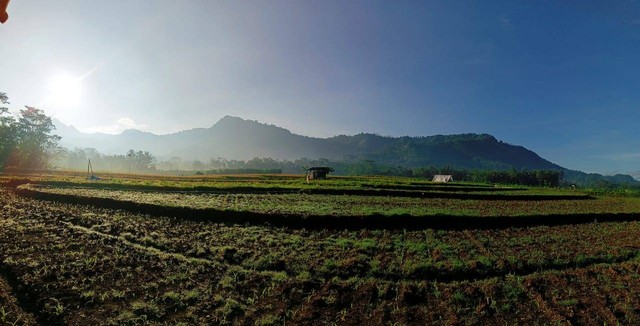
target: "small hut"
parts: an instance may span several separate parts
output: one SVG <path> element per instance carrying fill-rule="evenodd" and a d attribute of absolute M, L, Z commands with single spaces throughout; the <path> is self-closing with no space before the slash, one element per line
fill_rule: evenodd
<path fill-rule="evenodd" d="M 335 170 L 333 168 L 329 167 L 312 167 L 308 169 L 307 168 L 306 179 L 308 183 L 311 180 L 323 180 L 327 178 L 328 173 L 332 172 Z"/>
<path fill-rule="evenodd" d="M 447 183 L 453 181 L 453 179 L 452 175 L 434 175 L 432 182 L 445 183 Z"/>

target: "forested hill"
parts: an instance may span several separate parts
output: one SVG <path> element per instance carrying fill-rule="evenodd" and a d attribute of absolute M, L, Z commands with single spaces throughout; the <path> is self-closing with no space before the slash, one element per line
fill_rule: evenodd
<path fill-rule="evenodd" d="M 335 142 L 353 149 L 352 153 L 358 153 L 352 158 L 363 159 L 368 159 L 386 164 L 410 167 L 439 166 L 448 165 L 455 168 L 500 170 L 507 169 L 536 169 L 559 170 L 563 168 L 544 159 L 535 153 L 521 146 L 511 145 L 503 142 L 488 134 L 475 134 L 441 135 L 422 137 L 403 137 L 397 138 L 366 134 L 360 134 L 353 136 L 341 136 L 330 138 L 329 141 Z"/>
<path fill-rule="evenodd" d="M 226 116 L 209 128 L 194 129 L 167 135 L 156 135 L 131 129 L 119 135 L 93 134 L 80 133 L 74 128 L 57 123 L 57 133 L 62 136 L 61 145 L 70 148 L 94 148 L 101 152 L 109 154 L 122 154 L 132 149 L 149 151 L 159 158 L 179 157 L 185 160 L 206 160 L 219 157 L 228 159 L 247 160 L 257 157 L 267 157 L 284 160 L 293 160 L 301 158 L 338 160 L 343 161 L 372 160 L 379 164 L 408 167 L 408 168 L 446 165 L 457 168 L 474 169 L 555 169 L 559 170 L 563 168 L 542 158 L 535 153 L 521 146 L 510 145 L 487 134 L 440 135 L 421 137 L 385 137 L 372 134 L 344 135 L 328 138 L 317 138 L 298 135 L 279 127 L 234 117 Z"/>

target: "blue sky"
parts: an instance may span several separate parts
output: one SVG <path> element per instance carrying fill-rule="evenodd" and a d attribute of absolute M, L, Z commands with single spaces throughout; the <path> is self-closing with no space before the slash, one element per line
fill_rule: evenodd
<path fill-rule="evenodd" d="M 565 167 L 600 173 L 640 171 L 640 4 L 636 1 L 327 1 L 86 1 L 80 0 L 14 1 L 9 6 L 10 21 L 0 27 L 0 90 L 9 93 L 14 111 L 25 105 L 38 105 L 60 120 L 86 131 L 119 132 L 129 127 L 161 134 L 197 127 L 208 127 L 226 114 L 278 125 L 300 134 L 322 137 L 369 132 L 395 136 L 487 132 L 506 142 L 524 146 Z M 81 78 L 80 86 L 67 91 L 69 98 L 51 99 L 61 75 Z"/>

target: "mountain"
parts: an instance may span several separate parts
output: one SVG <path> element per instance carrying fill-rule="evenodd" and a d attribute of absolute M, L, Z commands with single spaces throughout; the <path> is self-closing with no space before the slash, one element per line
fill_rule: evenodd
<path fill-rule="evenodd" d="M 440 135 L 424 137 L 384 137 L 368 134 L 361 134 L 354 136 L 340 136 L 329 139 L 347 145 L 351 148 L 355 148 L 354 153 L 358 153 L 351 158 L 360 159 L 369 159 L 387 164 L 410 167 L 422 167 L 430 165 L 439 166 L 447 165 L 458 168 L 505 169 L 544 169 L 559 170 L 563 168 L 544 159 L 526 148 L 505 143 L 488 134 L 474 134 Z"/>
<path fill-rule="evenodd" d="M 188 130 L 166 135 L 157 135 L 136 130 L 126 130 L 121 135 L 96 134 L 86 134 L 64 125 L 57 121 L 53 121 L 57 128 L 56 133 L 62 137 L 61 145 L 68 148 L 94 148 L 101 152 L 108 154 L 119 154 L 124 153 L 129 149 L 136 149 L 146 150 L 161 158 L 176 156 L 189 160 L 207 160 L 211 158 L 221 157 L 232 159 L 246 160 L 256 157 L 269 157 L 283 159 L 296 159 L 302 157 L 321 157 L 337 159 L 348 153 L 348 148 L 335 149 L 335 145 L 325 139 L 308 137 L 294 134 L 285 129 L 252 121 L 226 116 L 209 128 L 201 128 Z"/>
<path fill-rule="evenodd" d="M 55 121 L 56 133 L 62 137 L 61 145 L 68 148 L 93 148 L 105 154 L 122 154 L 131 149 L 148 151 L 161 159 L 165 159 L 176 156 L 186 160 L 206 160 L 219 157 L 228 159 L 247 160 L 257 157 L 270 157 L 275 159 L 292 160 L 303 158 L 325 158 L 331 160 L 373 160 L 381 164 L 410 167 L 439 166 L 446 165 L 461 168 L 508 169 L 550 169 L 559 170 L 563 168 L 544 159 L 526 148 L 505 143 L 488 134 L 475 134 L 441 135 L 422 137 L 386 137 L 373 134 L 360 134 L 352 136 L 341 135 L 329 138 L 316 138 L 294 134 L 283 128 L 230 116 L 226 116 L 209 128 L 199 128 L 166 135 L 157 135 L 136 130 L 126 130 L 121 135 L 93 134 L 82 133 L 73 127 Z"/>
<path fill-rule="evenodd" d="M 104 154 L 124 154 L 130 149 L 148 151 L 161 160 L 168 160 L 174 156 L 186 161 L 197 160 L 206 162 L 212 158 L 247 161 L 257 157 L 292 161 L 302 158 L 349 162 L 373 161 L 379 165 L 409 168 L 416 168 L 432 166 L 441 167 L 447 166 L 457 169 L 507 170 L 511 169 L 544 170 L 562 171 L 567 182 L 588 186 L 598 186 L 610 184 L 640 185 L 632 176 L 624 175 L 605 176 L 567 169 L 542 158 L 534 152 L 521 146 L 505 143 L 488 134 L 464 134 L 415 137 L 389 137 L 363 133 L 351 136 L 342 135 L 328 138 L 316 138 L 294 134 L 284 128 L 230 116 L 226 116 L 209 128 L 198 128 L 165 135 L 157 135 L 137 130 L 127 130 L 118 135 L 83 133 L 54 119 L 57 134 L 62 137 L 61 145 L 68 148 L 93 148 Z"/>

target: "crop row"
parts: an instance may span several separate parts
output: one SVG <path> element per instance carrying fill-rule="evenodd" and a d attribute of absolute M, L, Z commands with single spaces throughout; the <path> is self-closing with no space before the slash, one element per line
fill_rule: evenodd
<path fill-rule="evenodd" d="M 73 188 L 37 187 L 26 185 L 20 188 L 38 192 L 66 195 L 88 198 L 101 198 L 171 207 L 186 207 L 196 209 L 209 209 L 221 211 L 240 211 L 274 215 L 367 216 L 373 215 L 392 216 L 400 215 L 409 216 L 435 216 L 440 215 L 453 216 L 493 217 L 516 216 L 587 214 L 627 214 L 640 213 L 640 198 L 604 197 L 587 200 L 583 199 L 547 200 L 515 200 L 507 196 L 502 200 L 485 200 L 438 198 L 422 198 L 379 196 L 313 195 L 305 194 L 247 194 L 165 193 L 85 188 Z"/>
<path fill-rule="evenodd" d="M 320 191 L 331 192 L 348 191 L 355 192 L 370 191 L 403 193 L 412 192 L 453 192 L 482 194 L 487 193 L 492 193 L 504 195 L 514 194 L 523 195 L 559 195 L 563 196 L 580 195 L 574 191 L 569 191 L 550 188 L 529 188 L 468 183 L 455 183 L 449 184 L 435 183 L 414 178 L 386 177 L 333 177 L 327 180 L 321 180 L 307 183 L 302 176 L 275 175 L 193 177 L 141 176 L 123 176 L 117 175 L 105 176 L 99 180 L 91 180 L 79 175 L 50 174 L 46 175 L 29 175 L 22 177 L 0 177 L 0 183 L 16 179 L 29 180 L 29 182 L 58 187 L 80 186 L 85 188 L 151 191 L 188 191 L 227 192 L 271 192 Z"/>
<path fill-rule="evenodd" d="M 234 175 L 178 177 L 142 175 L 101 175 L 99 181 L 86 179 L 86 175 L 79 173 L 66 174 L 62 173 L 36 175 L 32 174 L 21 176 L 0 176 L 4 180 L 21 179 L 28 179 L 34 182 L 57 184 L 80 184 L 86 186 L 121 188 L 172 189 L 205 189 L 209 188 L 216 189 L 220 188 L 224 189 L 241 187 L 266 188 L 301 189 L 326 188 L 334 188 L 338 189 L 383 186 L 398 186 L 402 185 L 414 187 L 433 186 L 442 186 L 437 184 L 411 178 L 367 177 L 335 177 L 325 180 L 307 183 L 303 175 Z"/>
<path fill-rule="evenodd" d="M 120 237 L 136 243 L 174 253 L 237 265 L 247 269 L 284 272 L 314 279 L 337 277 L 370 277 L 393 280 L 406 279 L 465 279 L 512 273 L 526 273 L 549 268 L 561 269 L 603 262 L 623 261 L 638 255 L 640 243 L 637 237 L 640 227 L 639 222 L 613 223 L 596 223 L 567 226 L 504 229 L 500 230 L 449 231 L 428 229 L 416 231 L 388 230 L 313 230 L 248 226 L 241 227 L 202 222 L 191 222 L 168 218 L 144 218 L 132 219 L 130 214 L 113 214 L 108 211 L 75 214 L 68 222 L 101 233 Z"/>

